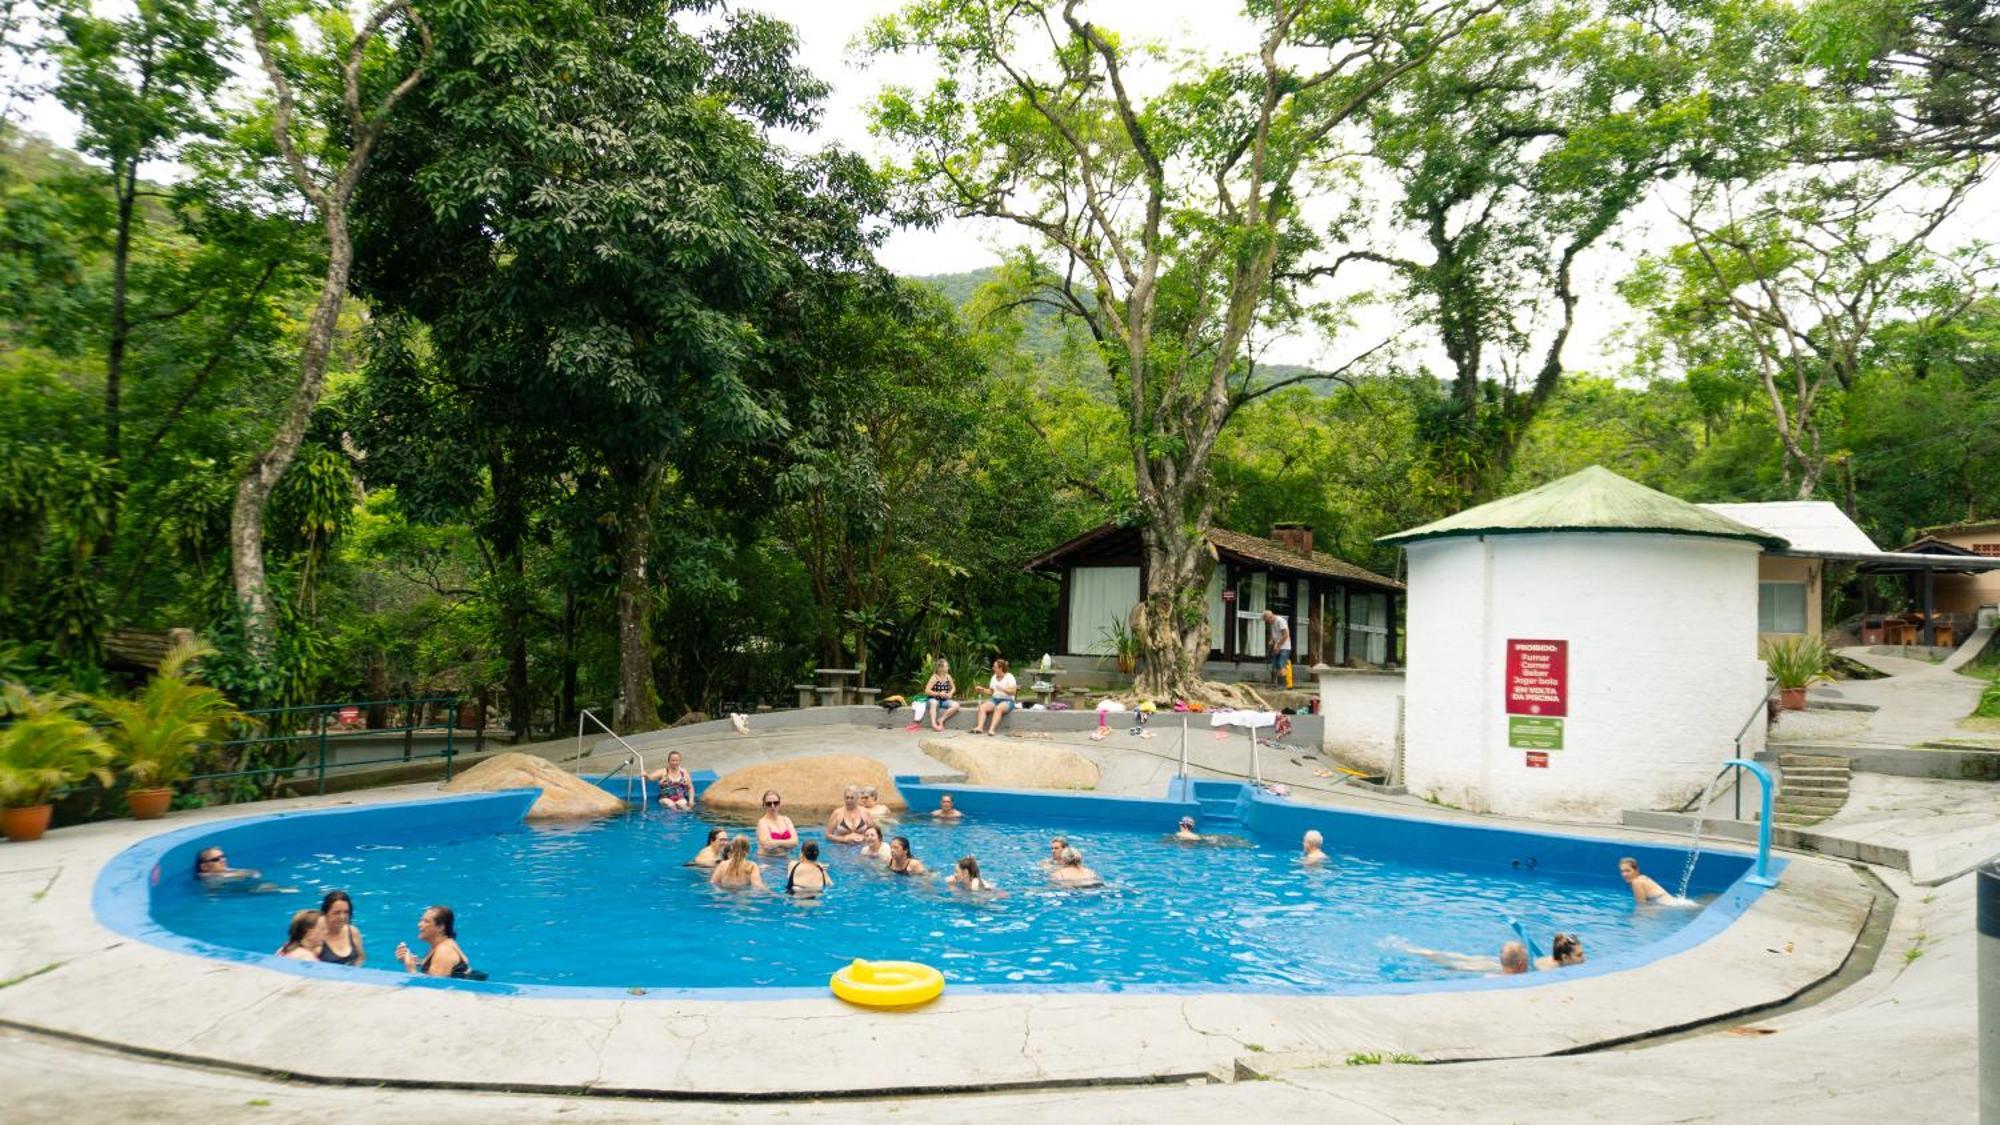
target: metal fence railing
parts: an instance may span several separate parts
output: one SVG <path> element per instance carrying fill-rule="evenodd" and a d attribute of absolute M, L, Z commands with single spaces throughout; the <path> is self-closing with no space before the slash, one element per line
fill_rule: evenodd
<path fill-rule="evenodd" d="M 267 732 L 217 743 L 209 758 L 254 760 L 247 752 L 261 746 L 294 748 L 258 766 L 191 774 L 188 783 L 286 775 L 314 777 L 316 791 L 324 794 L 328 769 L 347 770 L 376 765 L 399 764 L 442 758 L 446 780 L 451 779 L 457 744 L 459 697 L 452 696 L 356 701 L 253 710 L 244 713 Z M 342 758 L 339 753 L 345 744 L 379 741 L 401 735 L 400 753 L 356 759 Z M 417 734 L 441 729 L 445 738 L 441 749 L 417 752 Z M 385 708 L 400 712 L 400 724 L 368 726 L 368 718 Z M 483 713 L 474 728 L 474 750 L 483 749 Z M 433 707 L 442 710 L 442 722 L 429 721 Z"/>

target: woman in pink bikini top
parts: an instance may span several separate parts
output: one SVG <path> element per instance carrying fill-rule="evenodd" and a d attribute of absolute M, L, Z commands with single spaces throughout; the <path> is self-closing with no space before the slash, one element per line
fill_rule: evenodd
<path fill-rule="evenodd" d="M 776 791 L 767 791 L 763 796 L 763 813 L 756 826 L 760 850 L 763 854 L 787 854 L 799 846 L 797 831 L 791 819 L 779 813 L 781 798 Z"/>

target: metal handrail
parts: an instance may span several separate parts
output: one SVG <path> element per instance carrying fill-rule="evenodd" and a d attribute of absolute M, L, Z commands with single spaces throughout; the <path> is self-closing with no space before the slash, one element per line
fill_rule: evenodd
<path fill-rule="evenodd" d="M 586 718 L 619 743 L 627 752 L 627 759 L 605 777 L 608 780 L 629 765 L 635 765 L 640 786 L 641 808 L 646 807 L 648 800 L 647 782 L 643 754 L 605 724 L 590 709 L 581 709 L 578 718 L 578 754 L 572 762 L 573 772 L 581 763 L 585 757 L 583 742 Z"/>

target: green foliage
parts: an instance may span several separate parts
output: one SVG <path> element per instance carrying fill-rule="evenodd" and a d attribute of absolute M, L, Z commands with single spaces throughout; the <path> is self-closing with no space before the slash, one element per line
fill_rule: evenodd
<path fill-rule="evenodd" d="M 1831 661 L 1831 654 L 1822 640 L 1815 636 L 1767 640 L 1762 646 L 1761 657 L 1780 688 L 1799 689 L 1827 680 Z"/>
<path fill-rule="evenodd" d="M 248 721 L 220 691 L 201 684 L 192 662 L 215 653 L 211 647 L 194 642 L 181 642 L 163 658 L 156 673 L 136 695 L 128 699 L 108 698 L 95 700 L 94 707 L 110 722 L 103 734 L 117 754 L 122 770 L 134 787 L 172 786 L 189 775 L 199 746 L 227 738 L 231 725 Z"/>
<path fill-rule="evenodd" d="M 0 806 L 27 807 L 46 803 L 57 791 L 91 777 L 108 786 L 113 779 L 108 765 L 114 754 L 107 741 L 74 713 L 81 702 L 77 697 L 53 693 L 36 693 L 11 682 L 0 690 L 0 707 L 12 721 L 0 729 Z"/>

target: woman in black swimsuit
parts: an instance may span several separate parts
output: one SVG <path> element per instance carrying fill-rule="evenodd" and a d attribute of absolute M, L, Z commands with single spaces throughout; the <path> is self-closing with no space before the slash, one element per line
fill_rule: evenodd
<path fill-rule="evenodd" d="M 859 803 L 861 790 L 857 786 L 849 785 L 843 790 L 843 805 L 831 812 L 825 827 L 827 839 L 834 843 L 857 844 L 862 842 L 867 828 L 873 825 L 873 819 Z"/>
<path fill-rule="evenodd" d="M 359 967 L 365 963 L 366 958 L 362 935 L 351 923 L 353 908 L 351 898 L 343 890 L 330 890 L 323 898 L 321 910 L 324 920 L 325 940 L 318 952 L 318 959 L 323 962 Z"/>
<path fill-rule="evenodd" d="M 406 971 L 434 977 L 466 978 L 471 971 L 468 959 L 455 938 L 455 919 L 452 911 L 448 906 L 434 905 L 425 910 L 419 920 L 417 937 L 430 948 L 421 960 L 416 958 L 405 943 L 398 943 L 394 955 L 403 965 Z"/>
<path fill-rule="evenodd" d="M 802 896 L 816 896 L 834 884 L 829 872 L 819 861 L 820 848 L 816 841 L 807 841 L 802 846 L 800 858 L 792 862 L 788 868 L 785 890 L 787 894 Z"/>
<path fill-rule="evenodd" d="M 890 858 L 887 865 L 889 871 L 897 874 L 914 876 L 928 874 L 928 870 L 921 861 L 915 858 L 911 852 L 908 838 L 899 835 L 890 842 Z"/>

